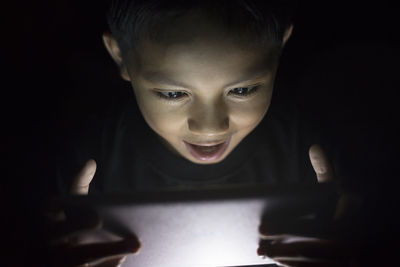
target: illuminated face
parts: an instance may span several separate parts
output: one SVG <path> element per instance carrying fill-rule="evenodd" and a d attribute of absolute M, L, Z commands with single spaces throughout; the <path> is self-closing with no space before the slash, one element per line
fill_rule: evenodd
<path fill-rule="evenodd" d="M 251 40 L 244 38 L 240 39 L 230 36 L 220 29 L 204 21 L 200 25 L 199 20 L 194 20 L 189 17 L 177 22 L 170 34 L 171 41 L 160 43 L 144 40 L 137 47 L 137 53 L 128 52 L 121 73 L 123 78 L 131 82 L 140 109 L 146 122 L 161 138 L 162 142 L 173 152 L 194 163 L 203 164 L 218 163 L 228 156 L 243 139 L 258 125 L 265 115 L 270 105 L 279 54 L 281 47 L 262 48 L 251 44 Z M 116 42 L 105 39 L 106 45 L 111 54 L 117 49 L 111 46 Z"/>

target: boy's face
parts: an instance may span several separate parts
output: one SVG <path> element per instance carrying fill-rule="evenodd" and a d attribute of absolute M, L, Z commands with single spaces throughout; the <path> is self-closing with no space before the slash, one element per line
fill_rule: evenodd
<path fill-rule="evenodd" d="M 156 43 L 144 39 L 137 47 L 137 53 L 128 52 L 121 65 L 118 48 L 112 37 L 104 37 L 107 49 L 121 67 L 121 74 L 124 79 L 130 81 L 133 86 L 139 108 L 149 126 L 160 136 L 163 143 L 173 152 L 192 162 L 200 164 L 210 164 L 220 162 L 258 125 L 265 115 L 269 107 L 273 90 L 273 85 L 278 63 L 280 48 L 263 48 L 252 45 L 250 39 L 240 40 L 229 35 L 206 21 L 199 22 L 190 18 L 183 18 L 181 22 L 171 25 L 170 40 L 162 43 Z"/>

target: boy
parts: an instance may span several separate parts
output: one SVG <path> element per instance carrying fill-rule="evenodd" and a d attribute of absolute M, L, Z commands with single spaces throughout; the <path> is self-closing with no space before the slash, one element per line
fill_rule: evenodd
<path fill-rule="evenodd" d="M 89 193 L 146 191 L 170 188 L 197 188 L 220 184 L 278 184 L 326 182 L 332 179 L 332 169 L 320 147 L 312 144 L 321 142 L 305 126 L 298 114 L 289 104 L 280 107 L 271 105 L 274 83 L 280 55 L 293 30 L 291 19 L 291 6 L 289 1 L 255 1 L 245 0 L 223 1 L 113 1 L 108 17 L 111 33 L 103 33 L 105 47 L 119 68 L 122 79 L 131 83 L 137 104 L 130 98 L 117 103 L 99 132 L 101 136 L 99 141 L 88 133 L 73 163 L 68 157 L 60 160 L 65 166 L 59 166 L 59 189 L 77 194 Z M 57 250 L 54 255 L 63 255 L 75 264 L 94 262 L 100 266 L 116 266 L 123 259 L 120 254 L 136 251 L 139 246 L 136 240 L 112 244 L 76 246 L 72 248 Z M 277 254 L 277 259 L 288 265 L 314 266 L 316 260 L 324 264 L 330 261 L 323 256 L 310 254 L 300 259 L 295 255 Z M 317 240 L 308 240 L 308 246 L 321 246 L 331 253 L 344 252 L 334 244 Z M 260 255 L 270 253 L 273 242 L 263 242 L 259 250 Z M 78 229 L 71 226 L 65 235 Z M 97 225 L 96 219 L 86 227 Z M 307 156 L 310 147 L 310 156 L 313 169 Z"/>

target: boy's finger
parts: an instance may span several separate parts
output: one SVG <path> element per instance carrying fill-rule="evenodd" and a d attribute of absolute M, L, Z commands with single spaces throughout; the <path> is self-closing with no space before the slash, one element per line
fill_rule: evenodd
<path fill-rule="evenodd" d="M 317 176 L 317 179 L 319 183 L 330 182 L 334 181 L 334 177 L 333 168 L 328 158 L 323 150 L 320 145 L 316 144 L 315 144 L 310 147 L 309 152 L 309 156 L 314 170 Z"/>
<path fill-rule="evenodd" d="M 303 260 L 299 260 L 291 259 L 293 260 L 287 259 L 273 259 L 278 262 L 278 266 L 291 267 L 340 267 L 347 266 L 340 262 L 330 262 L 322 261 L 324 262 L 318 261 L 319 262 Z"/>
<path fill-rule="evenodd" d="M 61 262 L 69 266 L 80 265 L 93 262 L 97 262 L 103 259 L 109 259 L 115 257 L 121 256 L 122 257 L 128 254 L 136 253 L 140 248 L 140 244 L 136 237 L 132 237 L 119 241 L 107 243 L 103 243 L 89 244 L 74 246 L 66 246 L 60 247 L 50 255 L 54 256 L 53 257 L 53 261 L 57 262 Z"/>
<path fill-rule="evenodd" d="M 125 262 L 126 258 L 126 256 L 110 256 L 112 257 L 107 257 L 90 263 L 90 266 L 103 267 L 121 267 L 124 262 Z"/>
<path fill-rule="evenodd" d="M 98 229 L 101 227 L 102 221 L 98 214 L 94 211 L 90 210 L 85 210 L 83 214 L 83 212 L 78 216 L 74 215 L 66 217 L 68 218 L 62 221 L 49 223 L 46 227 L 45 233 L 47 236 L 49 241 L 52 242 L 57 243 L 58 240 L 62 240 L 71 236 L 76 233 L 86 230 L 94 229 Z"/>
<path fill-rule="evenodd" d="M 71 194 L 81 195 L 85 195 L 88 194 L 90 182 L 91 182 L 93 178 L 96 171 L 96 163 L 93 159 L 89 159 L 74 178 L 72 184 L 71 188 L 70 190 Z"/>
<path fill-rule="evenodd" d="M 301 260 L 312 259 L 315 261 L 326 261 L 343 260 L 351 258 L 355 252 L 351 248 L 346 246 L 341 242 L 306 237 L 290 237 L 277 240 L 261 240 L 259 246 L 257 253 L 260 255 L 265 255 L 271 258 L 286 258 L 294 260 Z"/>
<path fill-rule="evenodd" d="M 362 208 L 364 204 L 364 199 L 361 195 L 354 193 L 343 193 L 338 200 L 334 216 L 334 219 L 338 220 L 341 219 L 345 219 L 350 220 L 354 222 L 360 219 L 362 215 L 361 212 L 362 212 Z"/>
<path fill-rule="evenodd" d="M 276 239 L 276 237 L 292 235 L 299 236 L 303 236 L 324 238 L 339 237 L 339 231 L 342 229 L 334 224 L 335 223 L 324 222 L 314 219 L 293 219 L 291 220 L 272 220 L 264 221 L 259 227 L 259 234 L 262 239 Z"/>

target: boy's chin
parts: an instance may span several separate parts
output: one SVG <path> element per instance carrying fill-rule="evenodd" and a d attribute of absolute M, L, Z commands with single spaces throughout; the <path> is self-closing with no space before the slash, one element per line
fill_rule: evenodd
<path fill-rule="evenodd" d="M 216 160 L 210 161 L 203 161 L 192 158 L 194 157 L 189 157 L 185 156 L 184 158 L 191 162 L 195 164 L 204 165 L 208 165 L 217 164 L 223 161 L 226 157 L 226 156 L 222 158 Z"/>

